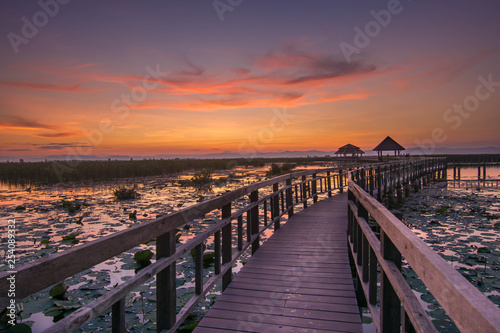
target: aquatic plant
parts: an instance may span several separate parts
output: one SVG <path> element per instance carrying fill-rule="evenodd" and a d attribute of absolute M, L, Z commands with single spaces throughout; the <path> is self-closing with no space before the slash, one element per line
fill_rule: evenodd
<path fill-rule="evenodd" d="M 281 165 L 276 164 L 272 162 L 270 169 L 266 174 L 267 177 L 274 176 L 289 173 L 296 167 L 296 165 L 291 163 L 285 163 Z"/>
<path fill-rule="evenodd" d="M 113 195 L 119 200 L 126 200 L 135 199 L 140 197 L 140 194 L 136 191 L 135 187 L 131 188 L 128 189 L 122 186 L 118 187 L 113 190 Z"/>
<path fill-rule="evenodd" d="M 199 186 L 203 186 L 209 184 L 213 181 L 212 174 L 209 170 L 204 169 L 199 172 L 196 172 L 190 180 L 190 182 L 194 185 Z"/>
<path fill-rule="evenodd" d="M 151 262 L 150 260 L 152 259 L 153 255 L 153 253 L 149 250 L 142 250 L 144 251 L 139 251 L 135 253 L 133 259 L 139 264 L 141 268 L 144 267 L 148 266 Z"/>

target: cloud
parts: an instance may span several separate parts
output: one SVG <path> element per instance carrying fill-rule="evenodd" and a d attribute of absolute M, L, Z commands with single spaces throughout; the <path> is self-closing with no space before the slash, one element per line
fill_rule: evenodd
<path fill-rule="evenodd" d="M 78 83 L 66 85 L 58 85 L 41 83 L 27 82 L 5 81 L 0 81 L 0 84 L 5 86 L 23 89 L 36 90 L 42 90 L 62 92 L 80 93 L 84 93 L 102 91 L 102 89 L 83 89 L 81 83 Z"/>
<path fill-rule="evenodd" d="M 367 93 L 362 94 L 349 92 L 343 92 L 345 83 L 349 81 L 356 82 L 380 73 L 375 65 L 361 61 L 348 63 L 343 59 L 331 55 L 317 54 L 298 50 L 292 47 L 288 46 L 279 50 L 269 52 L 255 59 L 251 66 L 233 67 L 224 72 L 213 73 L 185 58 L 187 70 L 171 70 L 169 76 L 162 79 L 158 88 L 154 90 L 148 100 L 136 106 L 135 109 L 180 109 L 194 111 L 211 111 L 223 109 L 254 108 L 286 105 L 290 107 L 350 99 L 359 99 L 368 97 Z M 155 92 L 158 99 L 151 97 Z M 326 93 L 333 97 L 325 98 Z"/>
<path fill-rule="evenodd" d="M 89 144 L 84 142 L 70 142 L 68 143 L 55 143 L 31 144 L 33 146 L 37 149 L 44 150 L 63 150 L 69 148 L 78 148 L 76 147 L 85 148 L 92 148 L 92 145 Z"/>
<path fill-rule="evenodd" d="M 5 129 L 16 129 L 35 130 L 44 129 L 53 130 L 57 130 L 61 127 L 58 126 L 46 124 L 33 120 L 26 119 L 22 117 L 10 116 L 11 117 L 6 117 L 0 121 L 0 128 Z"/>
<path fill-rule="evenodd" d="M 82 135 L 82 133 L 80 132 L 60 132 L 56 133 L 42 133 L 36 134 L 37 137 L 48 138 L 64 138 L 78 136 Z"/>

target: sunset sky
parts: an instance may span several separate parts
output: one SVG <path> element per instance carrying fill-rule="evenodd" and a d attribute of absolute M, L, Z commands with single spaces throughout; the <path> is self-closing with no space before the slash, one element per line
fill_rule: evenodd
<path fill-rule="evenodd" d="M 216 0 L 124 1 L 42 0 L 38 1 L 2 1 L 0 16 L 0 156 L 17 158 L 66 154 L 113 155 L 200 154 L 230 152 L 275 152 L 285 150 L 335 150 L 348 142 L 369 151 L 388 135 L 407 147 L 477 147 L 500 146 L 500 2 L 496 0 L 473 1 L 455 0 L 354 1 L 308 0 Z"/>

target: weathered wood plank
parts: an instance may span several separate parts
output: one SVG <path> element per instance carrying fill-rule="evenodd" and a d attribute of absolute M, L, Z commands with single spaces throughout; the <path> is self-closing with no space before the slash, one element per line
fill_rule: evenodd
<path fill-rule="evenodd" d="M 361 324 L 348 257 L 346 236 L 347 228 L 346 193 L 319 202 L 294 215 L 268 240 L 261 247 L 240 271 L 195 330 L 196 333 L 209 329 L 233 330 L 257 332 L 318 332 L 324 331 L 362 332 Z"/>

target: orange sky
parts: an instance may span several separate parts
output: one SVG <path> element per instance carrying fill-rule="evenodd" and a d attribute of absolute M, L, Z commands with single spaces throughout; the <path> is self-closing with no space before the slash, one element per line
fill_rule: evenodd
<path fill-rule="evenodd" d="M 362 1 L 356 4 L 318 1 L 314 7 L 302 1 L 245 2 L 220 16 L 209 2 L 173 1 L 146 8 L 138 4 L 122 4 L 119 9 L 111 4 L 70 3 L 60 7 L 58 13 L 27 42 L 14 46 L 9 38 L 3 38 L 0 71 L 0 156 L 16 158 L 53 155 L 112 155 L 201 154 L 205 153 L 296 150 L 332 151 L 349 142 L 369 151 L 388 134 L 404 146 L 469 147 L 500 146 L 498 127 L 500 120 L 500 59 L 497 40 L 500 27 L 495 14 L 499 4 L 487 0 L 481 7 L 459 0 L 453 8 L 425 1 L 401 4 L 397 14 L 393 13 L 390 23 L 370 39 L 370 43 L 348 59 L 342 51 L 341 43 L 356 45 L 356 29 L 375 20 L 371 11 L 387 13 L 387 3 Z M 0 29 L 4 36 L 12 33 L 23 36 L 23 16 L 29 18 L 42 9 L 34 2 L 2 8 Z"/>

